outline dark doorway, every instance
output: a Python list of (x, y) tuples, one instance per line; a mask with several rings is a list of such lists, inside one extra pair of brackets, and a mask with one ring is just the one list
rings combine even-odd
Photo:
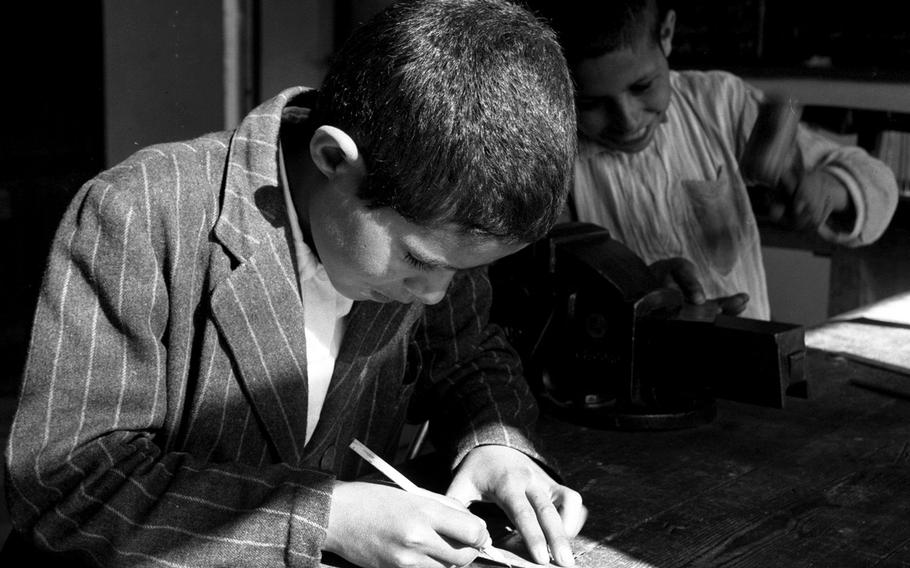
[(0, 25), (0, 51), (4, 60), (4, 86), (2, 90), (3, 126), (0, 133), (0, 309), (0, 393), (9, 393), (17, 388), (24, 361), (33, 310), (50, 243), (63, 210), (79, 186), (102, 168), (104, 163), (102, 4), (100, 0), (63, 3), (11, 2)]

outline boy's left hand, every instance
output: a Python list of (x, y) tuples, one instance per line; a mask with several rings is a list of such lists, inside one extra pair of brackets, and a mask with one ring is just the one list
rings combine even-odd
[(681, 291), (686, 303), (684, 310), (688, 318), (700, 314), (699, 318), (712, 319), (719, 313), (734, 316), (738, 315), (746, 309), (749, 298), (748, 294), (742, 292), (727, 296), (708, 299), (705, 294), (704, 289), (698, 278), (696, 268), (693, 262), (683, 257), (671, 257), (653, 262), (648, 267), (655, 279), (663, 286), (677, 289)]
[(459, 467), (446, 495), (467, 505), (479, 501), (492, 501), (503, 509), (522, 536), (535, 563), (547, 565), (550, 561), (550, 550), (556, 563), (562, 566), (575, 565), (569, 540), (581, 530), (588, 514), (579, 493), (556, 482), (530, 457), (515, 449), (499, 445), (478, 446), (467, 454)]
[(846, 210), (850, 205), (848, 192), (838, 178), (822, 169), (817, 169), (808, 172), (802, 177), (792, 196), (789, 206), (784, 213), (796, 228), (803, 230), (816, 230), (826, 222), (832, 214)]

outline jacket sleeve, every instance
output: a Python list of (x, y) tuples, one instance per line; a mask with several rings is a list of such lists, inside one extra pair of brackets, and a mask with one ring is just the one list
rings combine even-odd
[(498, 444), (513, 447), (544, 463), (545, 459), (535, 446), (533, 427), (538, 415), (537, 405), (523, 376), (518, 355), (508, 343), (501, 329), (488, 321), (492, 292), (486, 269), (482, 267), (457, 274), (444, 301), (427, 308), (417, 329), (409, 351), (409, 367), (417, 376), (418, 392), (412, 404), (412, 417), (430, 418), (429, 433), (436, 449), (445, 452), (455, 465), (474, 447), (486, 444)]
[[(841, 182), (847, 190), (856, 214), (852, 227), (837, 227), (831, 222), (819, 227), (819, 235), (828, 241), (851, 247), (866, 245), (878, 239), (886, 229), (896, 209), (898, 198), (898, 187), (894, 173), (887, 165), (858, 146), (840, 144), (804, 122), (799, 124), (797, 132), (797, 143), (801, 152), (804, 172), (822, 168)], [(723, 94), (722, 100), (728, 100), (730, 115), (739, 117), (735, 138), (738, 142), (737, 156), (741, 154), (758, 114), (758, 107), (765, 94), (735, 76), (728, 74), (718, 74)]]
[(866, 245), (876, 241), (886, 230), (896, 209), (898, 198), (898, 188), (894, 173), (886, 164), (870, 155), (864, 150), (856, 146), (839, 144), (801, 123), (797, 136), (805, 171), (822, 168), (841, 182), (847, 190), (855, 211), (855, 221), (852, 227), (837, 228), (830, 222), (819, 227), (819, 235), (828, 241), (851, 247)]
[(8, 504), (15, 529), (39, 548), (70, 554), (71, 565), (114, 566), (318, 566), (334, 478), (325, 473), (272, 463), (261, 453), (262, 466), (231, 462), (211, 463), (185, 452), (165, 450), (161, 441), (178, 395), (167, 346), (171, 297), (164, 270), (173, 259), (167, 245), (150, 238), (150, 226), (163, 222), (150, 212), (141, 189), (125, 188), (99, 178), (83, 187), (73, 201), (55, 237), (38, 302), (20, 400), (6, 451)]

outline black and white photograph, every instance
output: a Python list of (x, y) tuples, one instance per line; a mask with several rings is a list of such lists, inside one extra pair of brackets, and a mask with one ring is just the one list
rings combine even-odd
[(809, 0), (85, 0), (65, 3), (10, 3), (0, 26), (4, 76), (0, 171), (0, 567), (572, 568), (910, 568), (910, 26), (900, 2), (833, 3)]

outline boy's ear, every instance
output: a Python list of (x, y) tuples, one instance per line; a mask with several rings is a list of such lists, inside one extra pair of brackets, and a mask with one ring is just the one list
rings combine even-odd
[(659, 37), (660, 39), (660, 45), (665, 57), (670, 55), (672, 48), (672, 40), (675, 29), (675, 10), (669, 9), (666, 13), (665, 17), (660, 27)]
[(315, 130), (310, 140), (310, 155), (316, 167), (328, 178), (332, 178), (341, 173), (352, 172), (365, 173), (365, 166), (356, 144), (350, 136), (342, 130), (333, 126), (323, 125)]

